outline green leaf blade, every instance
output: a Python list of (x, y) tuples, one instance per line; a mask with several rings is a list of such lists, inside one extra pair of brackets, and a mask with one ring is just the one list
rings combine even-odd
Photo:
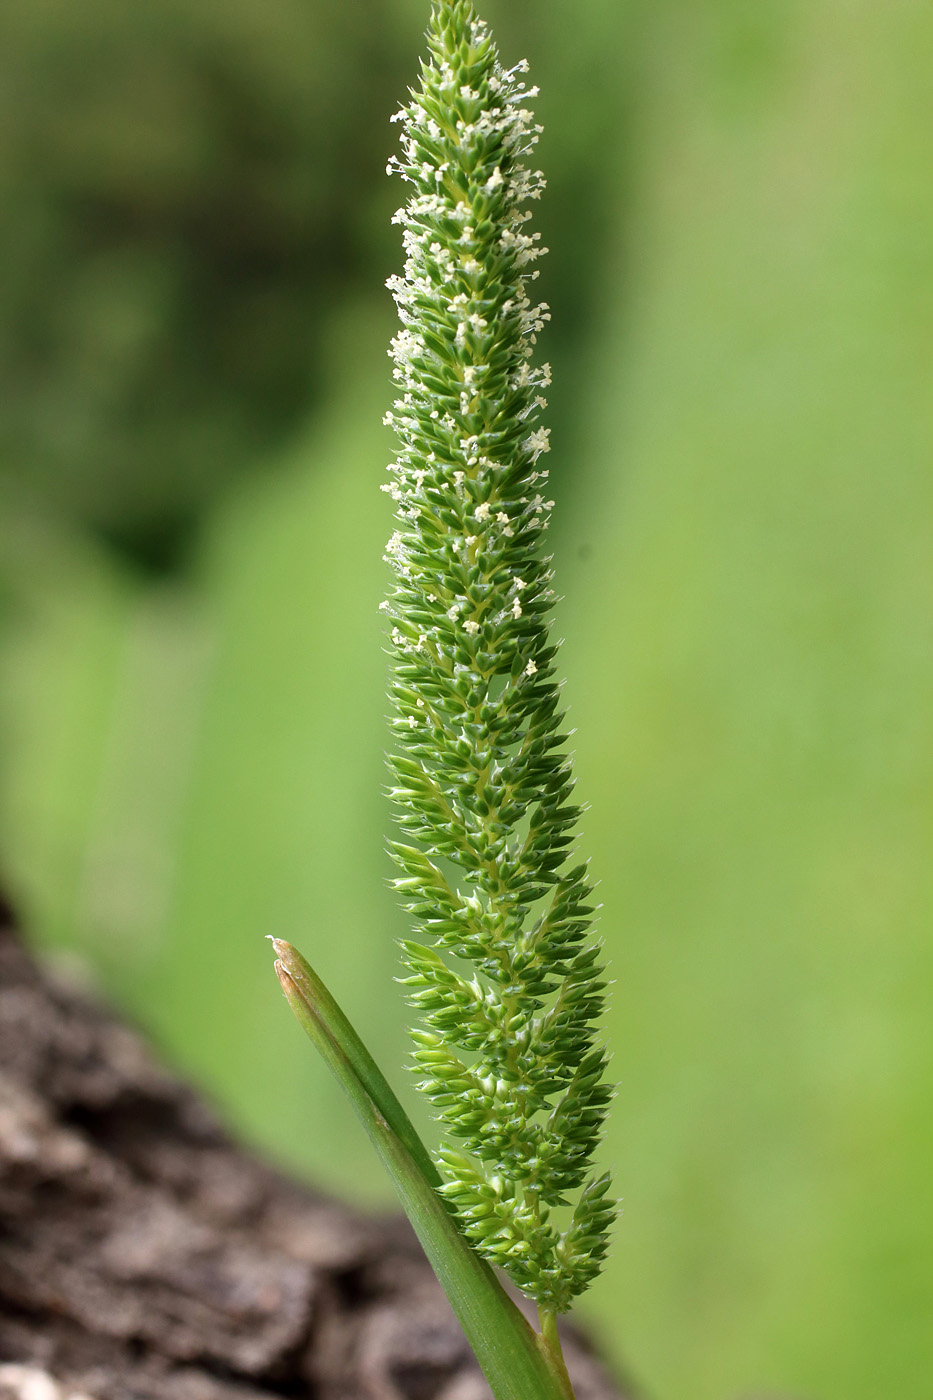
[(288, 943), (273, 939), (278, 979), (295, 1015), (348, 1096), (393, 1183), (405, 1211), (475, 1353), (496, 1400), (567, 1400), (567, 1386), (535, 1332), (504, 1290), (489, 1265), (478, 1256), (460, 1232), (447, 1206), (437, 1192), (440, 1176), (398, 1100), (335, 999), (300, 954)]

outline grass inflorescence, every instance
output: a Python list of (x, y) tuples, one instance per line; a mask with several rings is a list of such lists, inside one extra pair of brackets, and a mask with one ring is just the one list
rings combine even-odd
[(404, 229), (405, 273), (390, 280), (403, 326), (391, 346), (400, 395), (387, 417), (399, 440), (389, 490), (397, 506), (397, 526), (387, 546), (395, 583), (387, 603), (392, 649), (393, 796), (405, 841), (394, 843), (399, 889), (415, 924), (415, 939), (403, 945), (410, 999), (419, 1012), (415, 1068), (449, 1136), (438, 1154), (444, 1193), (478, 1252), (507, 1271), (547, 1314), (564, 1311), (600, 1270), (616, 1206), (591, 1163), (612, 1091), (605, 1078), (606, 1053), (595, 1031), (605, 995), (586, 866), (572, 861), (577, 816), (549, 623), (553, 600), (550, 560), (546, 554), (548, 431), (540, 425), (550, 368), (534, 364), (534, 347), (549, 310), (528, 295), (541, 249), (525, 207), (543, 188), (543, 176), (523, 163), (538, 141), (523, 64), (505, 71), (490, 35), (468, 0), (435, 0), (420, 84), (401, 111), (403, 155), (389, 163), (413, 189), (396, 219)]

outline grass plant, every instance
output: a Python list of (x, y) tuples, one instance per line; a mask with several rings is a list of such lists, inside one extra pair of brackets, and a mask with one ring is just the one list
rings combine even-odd
[[(586, 867), (572, 860), (576, 807), (549, 622), (553, 599), (546, 539), (548, 430), (540, 424), (550, 368), (535, 364), (535, 344), (549, 311), (529, 295), (541, 250), (525, 205), (543, 190), (543, 176), (523, 163), (538, 141), (523, 64), (504, 70), (488, 29), (468, 0), (434, 0), (420, 85), (400, 111), (402, 155), (389, 163), (413, 191), (395, 217), (404, 230), (405, 273), (389, 280), (403, 324), (391, 347), (399, 396), (386, 418), (398, 438), (388, 486), (398, 517), (387, 551), (394, 584), (386, 603), (392, 659), (392, 796), (403, 839), (392, 843), (399, 892), (414, 923), (414, 939), (404, 941), (405, 985), (416, 1013), (414, 1069), (448, 1136), (432, 1159), (348, 1021), (307, 963), (287, 943), (275, 942), (280, 980), (293, 1009), (347, 1090), (396, 1186), (499, 1400), (570, 1394), (555, 1321), (600, 1272), (615, 1211), (607, 1178), (592, 1166), (612, 1092), (596, 1027), (605, 995)], [(535, 1332), (499, 1285), (490, 1266), (500, 1266), (539, 1309)]]

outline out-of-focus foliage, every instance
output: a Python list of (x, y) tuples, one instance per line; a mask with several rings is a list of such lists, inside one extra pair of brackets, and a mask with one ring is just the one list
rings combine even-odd
[(404, 79), (402, 44), (384, 0), (348, 5), (339, 0), (184, 0), (81, 0), (10, 0), (0, 10), (0, 170), (5, 196), (0, 238), (0, 461), (4, 473), (47, 504), (96, 526), (135, 552), (164, 563), (185, 530), (233, 476), (256, 466), (261, 453), (292, 431), (313, 400), (323, 350), (322, 321), (366, 265), (361, 209), (374, 202), (383, 155), (374, 138)]
[[(719, 1400), (768, 1390), (818, 1400), (926, 1400), (933, 1364), (932, 1045), (933, 951), (933, 404), (928, 389), (933, 350), (933, 12), (908, 1), (846, 7), (833, 0), (667, 0), (643, 8), (563, 0), (501, 0), (486, 7), (506, 57), (532, 57), (546, 131), (539, 153), (548, 173), (542, 294), (550, 301), (556, 568), (581, 797), (591, 801), (583, 843), (601, 880), (602, 928), (617, 984), (609, 1028), (621, 1087), (608, 1148), (626, 1204), (615, 1253), (591, 1305), (606, 1338), (662, 1400)], [(383, 222), (396, 198), (377, 174), (394, 140), (384, 122), (413, 70), (424, 10), (384, 5), (377, 56), (346, 56), (347, 74), (398, 70), (402, 85), (375, 101), (368, 86), (342, 92), (365, 163), (356, 177), (333, 158), (326, 194), (356, 262), (342, 281), (327, 258), (292, 350), (314, 402), (291, 444), (234, 483), (219, 475), (251, 455), (219, 449), (203, 469), (219, 473), (196, 507), (203, 527), (186, 579), (145, 583), (73, 520), (94, 518), (93, 460), (113, 472), (112, 429), (96, 410), (84, 449), (45, 455), (87, 486), (47, 488), (61, 508), (57, 522), (9, 503), (0, 533), (7, 582), (0, 634), (0, 850), (7, 875), (44, 945), (76, 949), (252, 1136), (339, 1189), (383, 1190), (355, 1127), (299, 1041), (275, 990), (261, 934), (278, 933), (304, 946), (388, 1066), (405, 1056), (394, 938), (405, 931), (385, 884), (384, 707), (378, 612), (389, 511), (377, 488), (391, 444), (377, 423), (391, 396), (385, 350), (394, 320), (381, 280), (400, 258)], [(39, 443), (70, 419), (7, 389), (4, 413), (36, 456), (8, 456), (3, 471), (39, 486)], [(27, 296), (48, 321), (80, 265), (64, 242), (41, 287), (4, 267), (4, 308)], [(110, 493), (143, 491), (150, 433), (120, 429), (132, 450)], [(336, 76), (339, 27), (331, 65), (293, 54), (310, 105)], [(258, 55), (276, 6), (241, 3), (238, 14)], [(83, 13), (60, 8), (62, 71)], [(216, 383), (217, 425), (245, 410)], [(163, 332), (182, 356), (191, 308), (179, 293), (179, 334)], [(23, 201), (20, 245), (42, 247)], [(168, 33), (168, 4), (138, 11)], [(159, 357), (139, 373), (156, 401)], [(308, 0), (302, 23), (320, 25), (328, 8)], [(53, 22), (51, 0), (16, 23)], [(90, 413), (74, 369), (69, 401)], [(117, 35), (131, 10), (116, 7), (106, 27)], [(4, 345), (22, 321), (4, 309)]]

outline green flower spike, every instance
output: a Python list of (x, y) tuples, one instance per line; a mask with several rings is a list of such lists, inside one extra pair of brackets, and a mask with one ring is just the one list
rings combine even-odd
[[(600, 1271), (616, 1206), (591, 1165), (612, 1091), (604, 1081), (606, 1054), (595, 1038), (604, 992), (597, 947), (586, 941), (592, 912), (585, 866), (569, 862), (576, 818), (548, 621), (553, 598), (542, 536), (552, 503), (545, 499), (547, 432), (539, 423), (549, 371), (530, 362), (548, 309), (529, 300), (530, 266), (541, 252), (522, 206), (541, 192), (543, 180), (520, 163), (537, 140), (520, 67), (506, 72), (470, 0), (435, 0), (420, 88), (401, 112), (403, 159), (390, 163), (415, 190), (395, 219), (405, 227), (406, 274), (391, 281), (403, 326), (391, 347), (401, 394), (388, 418), (400, 441), (389, 490), (397, 503), (398, 526), (387, 547), (396, 585), (385, 607), (392, 621), (394, 726), (399, 750), (391, 760), (399, 824), (413, 843), (392, 846), (403, 875), (396, 881), (419, 937), (403, 944), (410, 998), (421, 1017), (414, 1057), (421, 1084), (452, 1138), (432, 1161), (383, 1075), (326, 987), (292, 945), (276, 940), (277, 973), (295, 1015), (346, 1092), (388, 1173), (498, 1400), (574, 1400), (555, 1320)], [(538, 1303), (540, 1332), (534, 1332), (489, 1265), (499, 1265)]]
[(590, 1168), (613, 1089), (603, 1081), (607, 1056), (594, 1031), (605, 997), (597, 946), (586, 940), (592, 914), (586, 866), (570, 864), (577, 815), (548, 622), (553, 596), (543, 536), (552, 502), (546, 498), (548, 430), (539, 425), (550, 368), (533, 364), (535, 340), (549, 313), (527, 295), (540, 248), (524, 205), (541, 194), (543, 177), (523, 164), (539, 134), (526, 103), (537, 93), (518, 78), (527, 65), (504, 71), (489, 32), (468, 0), (435, 0), (420, 87), (400, 112), (402, 156), (389, 163), (413, 188), (409, 202), (394, 217), (404, 228), (405, 272), (389, 280), (403, 325), (391, 348), (400, 394), (388, 417), (400, 444), (388, 489), (397, 505), (397, 527), (386, 550), (396, 581), (386, 608), (392, 625), (395, 756), (390, 760), (399, 825), (412, 843), (392, 846), (403, 875), (396, 881), (419, 939), (403, 945), (411, 1003), (421, 1015), (414, 1056), (421, 1085), (453, 1140), (438, 1153), (444, 1193), (474, 1247), (538, 1302), (545, 1331), (600, 1271), (615, 1210), (605, 1178)]

